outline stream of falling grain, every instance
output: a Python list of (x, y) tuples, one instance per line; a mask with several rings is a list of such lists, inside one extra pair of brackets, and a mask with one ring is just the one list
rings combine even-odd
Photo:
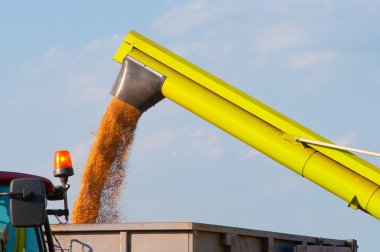
[(134, 132), (142, 112), (130, 105), (114, 98), (110, 103), (102, 119), (83, 174), (81, 187), (79, 195), (74, 205), (72, 213), (72, 222), (77, 224), (90, 223), (110, 223), (119, 221), (120, 215), (117, 210), (117, 200), (120, 194), (120, 190), (125, 176), (126, 158), (134, 136)]

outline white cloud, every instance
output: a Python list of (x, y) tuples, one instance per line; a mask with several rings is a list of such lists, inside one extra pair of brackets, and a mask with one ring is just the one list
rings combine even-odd
[(274, 25), (266, 28), (264, 32), (263, 32), (258, 39), (256, 49), (260, 53), (271, 53), (276, 51), (280, 51), (292, 47), (299, 45), (305, 41), (305, 34), (304, 30), (301, 26), (287, 25)]
[(306, 32), (305, 28), (299, 25), (279, 24), (272, 25), (268, 25), (263, 29), (251, 38), (252, 42), (252, 49), (246, 51), (250, 51), (255, 54), (255, 65), (262, 66), (267, 64), (269, 60), (269, 56), (275, 53), (278, 55), (283, 52), (288, 52), (297, 48), (302, 47), (302, 45), (306, 43), (307, 32)]
[[(140, 144), (135, 146), (138, 147), (141, 152), (146, 153), (150, 153), (159, 151), (164, 150), (167, 146), (171, 146), (170, 145), (177, 134), (177, 130), (171, 129), (166, 129), (150, 134), (145, 133), (142, 139), (138, 139), (139, 143)], [(172, 156), (176, 156), (172, 153), (171, 157)]]
[(245, 158), (250, 158), (258, 156), (260, 153), (260, 152), (255, 149), (251, 148), (253, 149), (251, 149), (248, 151), (244, 153), (243, 153), (242, 157)]
[(46, 51), (43, 53), (42, 58), (43, 60), (50, 61), (55, 61), (59, 58), (61, 58), (66, 55), (66, 54), (63, 49), (57, 46), (50, 48)]
[(60, 46), (54, 46), (48, 49), (42, 54), (40, 58), (33, 61), (27, 63), (27, 71), (30, 70), (36, 74), (42, 74), (48, 71), (61, 71), (69, 69), (74, 70), (80, 70), (84, 68), (89, 68), (87, 64), (95, 65), (99, 64), (99, 61), (93, 59), (101, 58), (105, 57), (104, 56), (101, 51), (107, 50), (107, 58), (112, 59), (113, 54), (108, 55), (108, 50), (116, 50), (118, 45), (121, 44), (123, 37), (117, 34), (107, 38), (100, 38), (94, 39), (88, 42), (88, 43), (78, 50), (66, 50)]
[(190, 137), (196, 138), (200, 138), (205, 136), (206, 135), (207, 135), (206, 131), (203, 129), (196, 129), (196, 130), (191, 133), (190, 132)]
[(90, 139), (86, 141), (80, 142), (70, 151), (73, 163), (75, 165), (76, 169), (76, 171), (79, 170), (82, 172), (86, 163), (88, 157), (94, 140), (92, 137), (91, 139)]
[(198, 26), (209, 19), (213, 15), (206, 3), (201, 1), (197, 1), (195, 2), (188, 2), (183, 5), (174, 7), (166, 12), (162, 17), (155, 21), (153, 25), (155, 29), (166, 32), (166, 34), (173, 35), (184, 33)]
[[(163, 153), (172, 159), (174, 159), (186, 152), (186, 156), (190, 155), (213, 159), (221, 157), (224, 153), (224, 147), (220, 137), (216, 134), (211, 132), (210, 130), (198, 129), (191, 131), (189, 129), (173, 128), (168, 128), (152, 133), (145, 132), (143, 136), (137, 135), (135, 139), (136, 144), (133, 149), (134, 155), (139, 156), (142, 154), (145, 156), (150, 155), (155, 155)], [(177, 146), (179, 149), (173, 149), (173, 146)]]
[(45, 73), (53, 71), (63, 65), (62, 64), (62, 63), (67, 61), (68, 55), (66, 51), (60, 47), (58, 46), (53, 46), (45, 51), (38, 60), (33, 61), (26, 64), (26, 68), (25, 70), (28, 77), (32, 78)]
[(249, 1), (243, 0), (222, 0), (218, 1), (206, 0), (200, 0), (198, 1), (188, 1), (183, 4), (175, 6), (163, 14), (160, 18), (153, 22), (153, 28), (166, 35), (177, 35), (186, 33), (209, 22), (209, 21), (218, 17), (226, 17), (227, 14), (242, 11)]
[[(262, 14), (258, 15), (257, 12), (280, 11), (288, 6), (287, 2), (277, 4), (273, 8), (273, 2), (260, 4), (250, 1), (234, 1), (230, 0), (214, 1), (208, 1), (192, 1), (176, 6), (169, 10), (161, 17), (154, 22), (153, 28), (159, 32), (161, 36), (178, 36), (183, 41), (177, 41), (173, 40), (171, 48), (174, 51), (186, 57), (193, 57), (200, 54), (202, 58), (208, 58), (218, 62), (229, 59), (238, 55), (242, 55), (247, 56), (242, 61), (250, 59), (255, 66), (268, 64), (271, 54), (285, 52), (289, 53), (293, 50), (304, 46), (310, 38), (310, 32), (303, 24), (262, 22)], [(237, 16), (246, 15), (250, 8), (255, 10), (243, 22), (235, 20)], [(195, 31), (197, 37), (186, 38), (186, 34)]]
[(195, 55), (202, 55), (203, 58), (216, 59), (216, 57), (219, 61), (235, 50), (237, 45), (230, 39), (232, 38), (220, 37), (220, 34), (213, 32), (206, 32), (199, 37), (193, 40), (180, 41), (172, 45), (171, 48), (173, 51), (184, 57), (191, 57)]
[(208, 158), (217, 158), (221, 157), (224, 153), (224, 147), (222, 142), (219, 136), (207, 130), (202, 129), (198, 129), (196, 130), (190, 134), (191, 141), (190, 146), (194, 152), (198, 154), (199, 155), (204, 156)]
[(91, 53), (105, 48), (114, 47), (117, 43), (121, 44), (123, 40), (123, 36), (118, 34), (116, 34), (108, 38), (101, 38), (95, 39), (91, 41), (84, 46), (83, 51), (87, 53)]
[(348, 133), (333, 140), (336, 144), (348, 147), (351, 147), (357, 143), (357, 135), (355, 131), (352, 131)]
[[(80, 103), (87, 102), (91, 103), (95, 101), (102, 101), (109, 97), (109, 90), (111, 89), (112, 83), (110, 83), (108, 87), (102, 85), (103, 83), (99, 80), (105, 80), (107, 73), (94, 70), (94, 73), (90, 73), (93, 71), (86, 71), (82, 70), (78, 72), (70, 74), (66, 78), (65, 85), (69, 90), (67, 96), (70, 102)], [(108, 68), (105, 65), (104, 69)]]
[(26, 73), (29, 78), (36, 79), (41, 83), (47, 85), (53, 81), (54, 85), (62, 91), (59, 98), (68, 99), (71, 104), (77, 104), (92, 103), (104, 100), (109, 96), (109, 91), (116, 76), (114, 69), (118, 66), (112, 59), (114, 53), (117, 49), (118, 45), (122, 42), (122, 36), (118, 35), (114, 35), (107, 38), (98, 38), (89, 42), (81, 48), (73, 50), (68, 50), (64, 49), (60, 46), (54, 46), (46, 50), (39, 59), (34, 60), (26, 64)]
[(275, 177), (270, 180), (266, 181), (262, 189), (264, 194), (269, 195), (278, 195), (279, 192), (284, 192), (293, 193), (294, 191), (298, 191), (302, 188), (305, 183), (308, 183), (300, 176), (296, 176), (292, 174), (293, 175), (277, 176)]
[(327, 64), (331, 62), (336, 59), (336, 55), (334, 52), (326, 51), (324, 52), (308, 52), (294, 55), (290, 57), (290, 62), (291, 66), (295, 68), (300, 69), (308, 68), (323, 64)]

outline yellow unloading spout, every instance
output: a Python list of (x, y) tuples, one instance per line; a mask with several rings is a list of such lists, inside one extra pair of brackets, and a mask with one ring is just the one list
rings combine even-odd
[(351, 208), (363, 210), (380, 220), (380, 172), (378, 168), (362, 159), (348, 152), (319, 146), (301, 144), (295, 139), (302, 138), (331, 143), (326, 139), (230, 85), (134, 31), (130, 31), (121, 45), (114, 58), (123, 65), (112, 90), (113, 95), (144, 111), (165, 97), (190, 111), (297, 173), (322, 187), (346, 201)]

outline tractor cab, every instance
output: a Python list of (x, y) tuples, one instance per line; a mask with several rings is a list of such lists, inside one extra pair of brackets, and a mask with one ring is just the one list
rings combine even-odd
[[(67, 183), (69, 176), (73, 175), (71, 160), (69, 153), (66, 151), (63, 156), (61, 151), (56, 153), (54, 175), (61, 178), (62, 185), (58, 186), (54, 186), (52, 182), (45, 178), (28, 174), (12, 172), (0, 171), (0, 252), (7, 251), (54, 251), (54, 247), (52, 235), (49, 222), (48, 215), (63, 216), (68, 220), (69, 212), (67, 206), (67, 200), (66, 193), (69, 187)], [(63, 200), (64, 204), (64, 209), (46, 209), (47, 200), (52, 201)]]

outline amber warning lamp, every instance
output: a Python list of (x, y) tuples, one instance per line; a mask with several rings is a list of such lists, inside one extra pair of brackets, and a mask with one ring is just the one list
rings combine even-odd
[(54, 164), (54, 176), (60, 178), (62, 184), (63, 194), (64, 205), (64, 209), (63, 211), (57, 210), (50, 210), (51, 214), (57, 215), (60, 216), (64, 215), (65, 217), (66, 223), (67, 223), (69, 215), (68, 205), (67, 200), (67, 191), (70, 187), (71, 186), (67, 183), (68, 181), (68, 177), (74, 175), (73, 167), (71, 157), (69, 151), (65, 150), (55, 151)]
[(67, 185), (68, 177), (74, 175), (74, 173), (71, 158), (69, 151), (65, 150), (59, 150), (61, 151), (56, 151), (54, 161), (54, 176), (60, 178), (62, 183), (64, 187), (65, 187), (69, 186)]

